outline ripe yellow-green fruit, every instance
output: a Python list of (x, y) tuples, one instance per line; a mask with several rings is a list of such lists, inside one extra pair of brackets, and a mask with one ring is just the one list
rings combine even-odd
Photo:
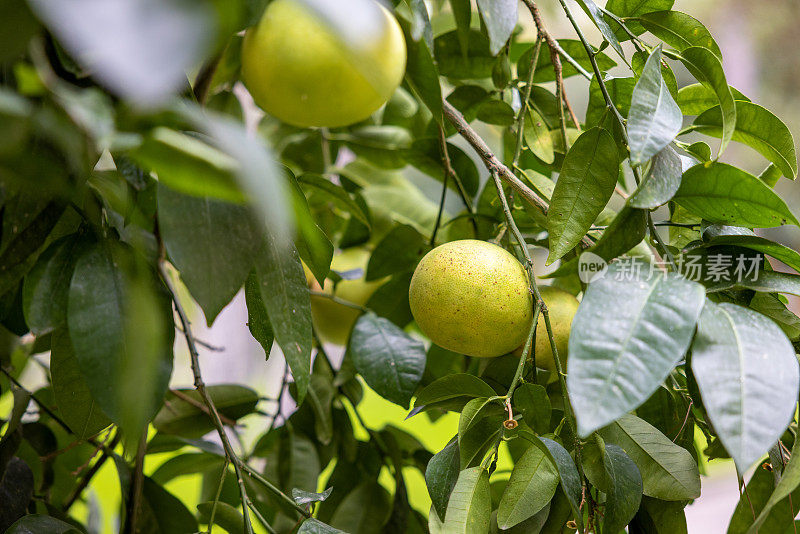
[(401, 28), (390, 12), (374, 0), (274, 0), (266, 9), (260, 22), (245, 34), (242, 52), (242, 70), (244, 83), (258, 105), (266, 112), (287, 123), (302, 127), (340, 127), (366, 119), (389, 99), (402, 80), (406, 63), (406, 45)]
[[(579, 301), (571, 294), (561, 289), (548, 286), (540, 286), (540, 293), (548, 309), (555, 342), (562, 365), (566, 372), (566, 363), (568, 355), (568, 343), (572, 321), (579, 305)], [(535, 354), (536, 366), (554, 373), (557, 371), (543, 316), (540, 315), (537, 325), (536, 331)], [(514, 351), (515, 355), (520, 356), (524, 348), (524, 340), (522, 345)]]
[[(340, 304), (326, 298), (312, 295), (311, 300), (312, 319), (316, 330), (322, 341), (342, 345), (346, 345), (353, 327), (361, 312), (356, 309)], [(310, 271), (306, 271), (307, 279), (312, 289), (332, 294), (340, 298), (357, 304), (364, 305), (385, 280), (380, 280), (369, 282), (365, 281), (363, 273), (360, 278), (350, 280), (342, 279), (336, 285), (336, 289), (331, 279), (326, 279), (323, 289), (310, 275)], [(340, 272), (362, 269), (365, 273), (370, 254), (366, 248), (348, 248), (335, 255), (331, 264), (331, 269)]]
[(527, 272), (514, 256), (499, 246), (476, 240), (458, 240), (436, 247), (421, 260), (413, 275), (410, 287), (410, 304), (412, 313), (420, 329), (437, 345), (455, 352), (477, 357), (496, 357), (509, 353), (525, 341), (532, 319), (532, 298), (529, 291)]

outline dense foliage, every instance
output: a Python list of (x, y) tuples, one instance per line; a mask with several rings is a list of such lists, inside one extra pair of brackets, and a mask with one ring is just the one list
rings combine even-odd
[[(121, 531), (173, 534), (202, 531), (336, 533), (438, 533), (687, 532), (683, 508), (700, 495), (700, 474), (709, 459), (732, 458), (740, 474), (757, 466), (730, 522), (729, 533), (792, 533), (800, 495), (800, 457), (796, 450), (800, 323), (782, 294), (800, 295), (800, 274), (773, 270), (772, 260), (800, 272), (800, 254), (754, 231), (799, 222), (772, 187), (798, 175), (794, 141), (783, 121), (727, 84), (721, 51), (704, 25), (665, 0), (548, 1), (548, 15), (567, 17), (578, 39), (549, 34), (534, 0), (396, 0), (389, 6), (403, 30), (407, 51), (405, 77), (386, 105), (361, 123), (330, 129), (297, 127), (255, 113), (240, 82), (243, 30), (258, 23), (267, 2), (260, 0), (28, 0), (9, 0), (0, 9), (0, 337), (0, 392), (10, 408), (0, 425), (0, 533), (87, 532), (73, 511), (103, 463), (115, 464), (122, 490)], [(436, 245), (463, 239), (490, 241), (508, 249), (527, 270), (535, 319), (521, 351), (494, 358), (473, 358), (437, 347), (414, 325), (408, 289), (418, 261)], [(184, 301), (194, 299), (209, 325), (243, 287), (251, 332), (269, 358), (285, 357), (287, 370), (279, 397), (263, 403), (259, 391), (204, 375)], [(429, 450), (398, 421), (384, 428), (367, 428), (358, 412), (365, 385), (418, 418), (461, 413), (451, 441), (441, 451)], [(537, 283), (561, 288), (581, 300), (570, 331), (567, 356), (557, 342), (570, 327), (551, 321)], [(163, 485), (186, 473), (202, 474), (201, 504), (193, 511)], [(731, 142), (749, 146), (764, 158), (763, 171), (750, 172), (718, 160)], [(176, 341), (189, 347), (195, 388), (169, 389)], [(411, 508), (405, 476), (409, 469), (423, 472), (432, 504), (430, 511)], [(582, 76), (589, 99), (585, 112), (571, 106), (562, 81)], [(31, 392), (19, 378), (29, 366), (45, 366), (48, 385)], [(251, 444), (231, 440), (239, 418), (265, 412), (246, 421), (259, 435)], [(174, 456), (153, 473), (142, 471), (146, 455), (168, 452)], [(320, 340), (348, 343), (343, 361), (330, 357)], [(535, 272), (532, 257), (544, 249), (555, 271)], [(365, 258), (359, 266), (335, 259), (355, 249)], [(291, 395), (299, 408), (281, 414), (282, 400)], [(513, 471), (497, 470), (498, 458), (511, 458)], [(678, 68), (696, 81), (678, 88)], [(596, 31), (585, 34), (577, 18), (592, 22)], [(340, 34), (343, 47), (359, 36)], [(295, 0), (318, 8), (322, 0)], [(550, 363), (537, 367), (537, 352)]]

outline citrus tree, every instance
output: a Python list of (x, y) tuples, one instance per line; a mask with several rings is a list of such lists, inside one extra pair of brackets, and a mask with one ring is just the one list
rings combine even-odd
[[(95, 532), (91, 517), (75, 511), (102, 465), (115, 465), (122, 491), (119, 528), (123, 533), (266, 532), (337, 533), (686, 533), (685, 507), (701, 494), (700, 475), (710, 459), (733, 458), (743, 492), (727, 532), (793, 533), (800, 499), (800, 455), (796, 451), (800, 323), (783, 294), (800, 295), (800, 274), (773, 269), (774, 260), (800, 271), (800, 254), (755, 231), (799, 222), (773, 186), (798, 174), (793, 138), (781, 119), (727, 84), (720, 48), (704, 25), (666, 0), (555, 1), (445, 0), (205, 0), (8, 0), (0, 8), (0, 285), (2, 422), (0, 444), (0, 531), (14, 534)], [(282, 388), (275, 396), (204, 374), (190, 318), (195, 301), (209, 326), (243, 287), (250, 331), (268, 357), (286, 359)], [(446, 447), (430, 451), (398, 421), (381, 428), (369, 427), (359, 412), (366, 386), (418, 419), (460, 413)], [(197, 510), (163, 486), (188, 472), (201, 475)], [(188, 350), (194, 387), (170, 388), (175, 348)], [(749, 146), (763, 164), (747, 171), (720, 160), (731, 143)], [(409, 505), (409, 470), (423, 473), (432, 506), (422, 511)], [(566, 36), (550, 33), (539, 7), (574, 29)], [(22, 374), (32, 368), (45, 369), (46, 385), (34, 389)], [(173, 456), (154, 472), (144, 468), (148, 455), (167, 452)], [(582, 96), (563, 87), (569, 77), (584, 81)], [(241, 418), (246, 420), (251, 439), (237, 439)]]

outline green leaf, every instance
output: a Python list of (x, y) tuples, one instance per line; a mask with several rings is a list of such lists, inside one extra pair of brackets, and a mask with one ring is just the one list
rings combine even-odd
[(174, 327), (172, 310), (169, 299), (157, 289), (155, 275), (134, 256), (133, 252), (118, 242), (103, 241), (86, 248), (77, 261), (69, 290), (67, 323), (76, 358), (94, 399), (111, 419), (124, 428), (129, 436), (134, 437), (140, 432), (162, 404), (172, 370)]
[(733, 135), (737, 122), (736, 106), (731, 89), (727, 83), (721, 61), (708, 48), (694, 46), (681, 50), (681, 54), (677, 57), (700, 83), (712, 90), (716, 95), (722, 111), (722, 128), (721, 143), (718, 156), (722, 154)]
[(469, 48), (470, 30), (472, 14), (471, 4), (471, 0), (449, 0), (452, 12), (455, 20), (458, 38), (463, 53), (466, 57)]
[[(160, 410), (153, 422), (154, 427), (160, 432), (167, 434), (172, 434), (190, 438), (198, 438), (214, 429), (213, 421), (205, 410), (200, 407), (205, 406), (202, 397), (195, 389), (182, 389), (177, 396), (174, 392), (169, 392), (166, 396), (164, 407)], [(206, 390), (221, 415), (231, 420), (235, 421), (244, 416), (254, 412), (259, 399), (259, 394), (254, 390), (245, 386), (234, 384), (207, 385)], [(191, 399), (187, 401), (184, 397)]]
[(329, 273), (333, 252), (333, 246), (327, 236), (315, 221), (310, 209), (305, 195), (294, 177), (290, 174), (289, 178), (291, 194), (295, 217), (297, 232), (295, 243), (301, 257), (306, 263), (320, 285), (324, 285), (325, 279)]
[[(732, 140), (745, 144), (756, 150), (768, 160), (776, 165), (784, 176), (793, 179), (797, 177), (798, 167), (793, 138), (789, 129), (780, 119), (768, 110), (751, 102), (737, 100), (735, 103), (737, 116), (736, 128), (732, 135)], [(690, 129), (695, 131), (716, 137), (721, 137), (723, 124), (722, 115), (719, 105), (705, 111), (696, 118)]]
[(461, 471), (451, 494), (442, 530), (443, 534), (487, 534), (489, 530), (491, 511), (492, 507), (489, 480), (489, 476), (486, 470), (481, 467), (474, 467)]
[[(610, 77), (604, 81), (610, 97), (623, 117), (627, 117), (629, 112), (633, 90), (635, 86), (635, 79), (632, 77)], [(586, 124), (593, 126), (600, 125), (603, 120), (607, 115), (607, 106), (599, 84), (595, 78), (592, 78), (589, 85), (589, 100), (586, 113)]]
[(366, 303), (366, 307), (370, 309), (376, 314), (381, 317), (385, 317), (398, 326), (403, 328), (414, 319), (411, 313), (409, 301), (409, 289), (413, 272), (406, 272), (395, 275), (375, 291)]
[(74, 353), (68, 332), (64, 328), (53, 333), (51, 340), (51, 358), (50, 367), (53, 395), (60, 414), (70, 427), (78, 439), (86, 439), (96, 434), (112, 423), (100, 409), (93, 398), (86, 380), (80, 370), (79, 365)]
[(412, 338), (389, 321), (372, 313), (366, 313), (359, 318), (351, 335), (349, 349), (355, 367), (370, 387), (391, 402), (407, 408), (420, 381), (425, 367), (425, 349), (422, 342)]
[(606, 21), (602, 12), (593, 0), (579, 0), (579, 4), (583, 9), (592, 19), (595, 25), (601, 33), (604, 39), (620, 56), (624, 58), (624, 53), (618, 39), (613, 31)]
[[(409, 163), (437, 180), (442, 181), (445, 174), (438, 140), (427, 138), (422, 138), (414, 141), (412, 148), (406, 151), (404, 155)], [(453, 169), (459, 177), (467, 194), (473, 196), (477, 193), (480, 181), (480, 175), (473, 160), (458, 146), (448, 143), (448, 151)], [(453, 179), (448, 182), (448, 187), (454, 191), (458, 191), (458, 186)]]
[(553, 142), (550, 132), (550, 130), (541, 115), (534, 109), (529, 109), (527, 119), (524, 124), (524, 136), (526, 144), (536, 157), (547, 163), (553, 163), (555, 158)]
[(298, 531), (297, 534), (345, 534), (344, 531), (339, 530), (313, 518), (308, 518), (303, 522)]
[(232, 299), (240, 289), (252, 268), (253, 260), (261, 241), (261, 232), (247, 207), (217, 200), (192, 196), (179, 193), (159, 183), (158, 192), (158, 211), (159, 229), (171, 262), (180, 272), (182, 281), (203, 310), (208, 325), (212, 324), (219, 313)]
[(750, 289), (754, 291), (758, 291), (770, 293), (786, 293), (800, 296), (800, 276), (787, 273), (771, 271), (763, 271), (758, 273), (757, 279), (750, 278), (746, 278), (742, 280), (721, 280), (712, 284), (707, 287), (708, 292), (716, 292), (731, 289)]
[[(800, 440), (795, 440), (792, 450), (792, 454), (782, 472), (780, 479), (753, 523), (747, 531), (747, 534), (756, 534), (761, 526), (776, 512), (782, 512), (786, 517), (793, 516), (791, 512), (787, 513), (785, 506), (788, 502), (787, 497), (795, 492), (800, 485)], [(779, 506), (779, 510), (774, 510), (776, 506)]]
[(38, 514), (26, 515), (14, 523), (6, 532), (6, 534), (38, 534), (42, 533), (53, 534), (81, 534), (81, 531), (72, 525), (49, 516)]
[(142, 492), (143, 497), (152, 512), (158, 527), (158, 534), (192, 534), (198, 531), (197, 521), (180, 500), (160, 486), (149, 477), (145, 477)]
[(547, 217), (548, 229), (550, 233), (550, 252), (546, 264), (551, 264), (577, 245), (592, 225), (611, 197), (617, 182), (619, 163), (616, 144), (608, 132), (600, 128), (593, 128), (582, 133), (566, 155), (552, 197)]
[(401, 225), (394, 228), (377, 244), (370, 257), (367, 267), (365, 280), (369, 281), (377, 280), (390, 275), (409, 271), (413, 271), (420, 259), (428, 250), (428, 244), (424, 237), (412, 227), (407, 225)]
[(460, 34), (456, 29), (438, 36), (434, 42), (434, 52), (440, 75), (455, 79), (478, 79), (490, 77), (495, 63), (495, 57), (491, 54), (489, 42), (486, 36), (477, 30), (469, 30), (466, 54), (462, 51)]
[[(634, 18), (651, 12), (671, 9), (675, 0), (608, 0), (605, 7), (607, 10), (621, 18), (628, 19)], [(630, 39), (630, 37), (615, 21), (610, 21), (609, 23), (621, 41)], [(626, 25), (634, 34), (639, 35), (646, 31), (639, 23), (634, 20), (626, 21)]]
[[(79, 0), (69, 6), (38, 0), (30, 4), (40, 18), (58, 38), (60, 43), (97, 79), (117, 94), (142, 106), (150, 107), (162, 104), (186, 83), (186, 71), (199, 62), (207, 49), (212, 33), (205, 30), (214, 25), (206, 5), (187, 4), (173, 0), (154, 3), (136, 3), (126, 7), (126, 16), (120, 17), (116, 12), (89, 0)], [(171, 54), (163, 53), (165, 49), (173, 50)]]
[(688, 534), (687, 522), (684, 510), (686, 503), (663, 501), (643, 496), (639, 510), (629, 526), (629, 534)]
[(778, 324), (790, 340), (793, 341), (800, 339), (800, 318), (787, 308), (787, 307), (778, 295), (773, 293), (765, 293), (757, 292), (750, 301), (749, 307), (758, 312), (770, 318)]
[(274, 335), (267, 310), (261, 295), (258, 276), (255, 270), (250, 273), (245, 282), (245, 299), (248, 315), (248, 320), (247, 325), (250, 332), (254, 339), (259, 342), (265, 352), (266, 359), (269, 358), (274, 340)]
[(292, 499), (299, 505), (304, 505), (306, 504), (324, 501), (329, 497), (334, 488), (330, 487), (322, 492), (310, 492), (294, 488), (292, 490)]
[(492, 55), (496, 55), (509, 39), (516, 25), (518, 16), (518, 3), (514, 0), (477, 0), (477, 7), (487, 29), (490, 41), (490, 51)]
[(357, 486), (353, 491), (348, 494), (336, 510), (330, 522), (331, 525), (349, 533), (380, 534), (389, 516), (391, 509), (391, 501), (390, 496), (386, 490), (376, 482), (366, 481)]
[(725, 448), (734, 460), (739, 472), (743, 472), (762, 456), (781, 435), (794, 415), (800, 380), (800, 372), (794, 350), (786, 336), (774, 322), (757, 312), (728, 303), (717, 304), (707, 301), (699, 321), (697, 334), (692, 347), (691, 366), (711, 423)]
[(644, 14), (636, 18), (645, 29), (680, 52), (690, 47), (695, 46), (707, 48), (722, 61), (722, 54), (712, 35), (702, 23), (690, 16), (679, 11), (666, 10)]
[[(216, 509), (214, 519), (214, 524), (221, 527), (230, 533), (244, 532), (244, 519), (240, 511), (231, 505), (221, 501), (216, 503)], [(197, 505), (198, 510), (201, 523), (207, 524), (210, 519), (213, 502), (205, 502)]]
[(210, 472), (218, 476), (224, 464), (224, 459), (222, 456), (205, 452), (187, 453), (174, 456), (163, 463), (151, 474), (151, 478), (158, 484), (164, 485), (176, 478), (187, 474), (206, 473)]
[(479, 419), (475, 422), (464, 432), (459, 434), (459, 443), (460, 465), (462, 469), (475, 466), (479, 463), (494, 444), (499, 440), (505, 418), (505, 414), (491, 414)]
[[(438, 70), (433, 55), (434, 51), (424, 39), (414, 40), (411, 34), (411, 26), (401, 19), (401, 26), (406, 37), (407, 55), (407, 61), (405, 79), (412, 90), (431, 112), (437, 122), (442, 122), (442, 94), (439, 79), (439, 69), (443, 69), (442, 65), (438, 65)], [(438, 37), (434, 46), (438, 49), (439, 43)]]
[(369, 227), (370, 223), (368, 216), (361, 207), (346, 190), (342, 187), (321, 176), (313, 174), (303, 174), (297, 180), (302, 184), (307, 185), (324, 194), (339, 206), (347, 211), (360, 222)]
[(635, 464), (626, 454), (624, 450), (614, 444), (606, 444), (603, 460), (609, 486), (607, 494), (604, 522), (604, 532), (617, 532), (621, 530), (632, 520), (638, 509), (642, 498), (642, 478)]
[(521, 413), (526, 423), (539, 434), (544, 434), (549, 433), (552, 410), (550, 400), (544, 387), (538, 384), (524, 383), (517, 387), (514, 392), (513, 399), (513, 404), (517, 411)]
[[(646, 401), (664, 380), (689, 347), (698, 317), (703, 307), (705, 293), (701, 285), (674, 274), (656, 270), (651, 273), (649, 264), (633, 259), (611, 265), (604, 277), (595, 279), (589, 286), (573, 321), (570, 338), (567, 381), (577, 419), (579, 435), (583, 437), (615, 420)], [(613, 327), (609, 322), (609, 314), (613, 311)]]
[(670, 94), (661, 72), (661, 49), (659, 45), (647, 59), (642, 73), (633, 90), (630, 110), (628, 116), (627, 128), (629, 139), (631, 165), (640, 166), (667, 146), (680, 131), (682, 123), (682, 113)]
[[(719, 105), (719, 100), (714, 91), (708, 86), (699, 83), (686, 86), (679, 89), (677, 96), (677, 102), (681, 110), (684, 115), (699, 115), (709, 109)], [(748, 98), (734, 87), (729, 87), (730, 91), (736, 101), (749, 101)]]
[(309, 385), (312, 338), (310, 299), (302, 266), (296, 250), (292, 245), (280, 245), (269, 231), (265, 238), (263, 248), (256, 263), (256, 273), (262, 301), (264, 303), (275, 338), (281, 348), (292, 373), (298, 394), (297, 403), (302, 403)]
[(503, 409), (496, 398), (479, 397), (471, 400), (465, 405), (460, 414), (458, 432), (459, 436), (463, 436), (480, 421), (490, 415), (495, 415), (503, 413)]
[(450, 374), (436, 380), (421, 390), (415, 400), (415, 406), (417, 407), (460, 397), (490, 397), (496, 395), (495, 391), (485, 382), (481, 379), (473, 375), (461, 373)]
[(559, 474), (549, 457), (537, 447), (530, 447), (526, 452), (515, 464), (508, 483), (500, 502), (497, 514), (498, 526), (503, 529), (508, 529), (529, 518), (543, 508), (552, 498), (558, 486), (559, 480)]
[(711, 247), (721, 245), (730, 245), (747, 248), (766, 254), (784, 263), (800, 273), (800, 253), (793, 249), (759, 236), (751, 235), (723, 235), (709, 240), (705, 245)]
[(629, 197), (628, 204), (633, 207), (644, 209), (653, 209), (666, 203), (673, 197), (680, 187), (682, 172), (682, 166), (680, 158), (676, 151), (670, 146), (666, 146), (653, 157), (652, 164), (649, 172), (635, 192)]
[(425, 472), (425, 481), (432, 503), (434, 512), (441, 518), (445, 517), (450, 497), (459, 475), (460, 459), (458, 440), (455, 436), (446, 446), (429, 460)]
[(657, 429), (645, 421), (633, 415), (627, 414), (599, 432), (606, 443), (612, 443), (622, 448), (639, 468), (643, 482), (643, 491), (645, 495), (667, 501), (679, 501), (695, 499), (700, 496), (700, 479), (697, 464), (689, 451), (674, 443)]
[(52, 244), (38, 259), (32, 270), (25, 278), (23, 285), (23, 309), (26, 323), (34, 335), (42, 335), (65, 324), (69, 286), (80, 247), (85, 246), (85, 242), (76, 235), (69, 235)]
[(774, 227), (789, 223), (797, 225), (798, 221), (781, 198), (768, 186), (754, 176), (742, 170), (727, 164), (716, 162), (710, 162), (705, 164), (695, 165), (685, 172), (679, 189), (674, 198), (677, 203), (693, 213), (710, 222), (748, 227)]
[[(198, 139), (162, 126), (152, 130), (140, 146), (126, 154), (140, 165), (156, 173), (160, 183), (178, 192), (199, 197), (208, 197), (231, 202), (243, 203), (247, 197), (236, 184), (234, 176), (235, 163), (230, 157), (219, 150), (208, 145)], [(198, 180), (197, 176), (203, 176), (203, 180)]]

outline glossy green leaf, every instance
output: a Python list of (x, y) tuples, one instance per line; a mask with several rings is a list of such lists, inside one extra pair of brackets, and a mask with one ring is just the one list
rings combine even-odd
[(441, 518), (445, 517), (450, 497), (459, 475), (460, 459), (458, 441), (455, 436), (444, 448), (433, 456), (428, 462), (425, 473), (425, 480), (432, 503), (434, 512)]
[(681, 129), (683, 115), (670, 94), (661, 72), (661, 49), (659, 45), (651, 54), (646, 62), (641, 76), (634, 87), (627, 125), (631, 164), (635, 166), (641, 165), (665, 148), (675, 137)]
[(633, 207), (644, 209), (653, 209), (670, 201), (680, 187), (682, 172), (682, 167), (680, 158), (676, 151), (670, 146), (666, 146), (653, 157), (652, 164), (649, 172), (635, 192), (629, 197), (628, 204)]
[(253, 265), (253, 261), (261, 240), (261, 232), (247, 207), (217, 200), (181, 194), (159, 183), (158, 194), (159, 229), (171, 261), (180, 272), (182, 281), (203, 310), (208, 324), (212, 324), (219, 313), (232, 299), (242, 286)]
[[(442, 94), (439, 79), (439, 69), (443, 67), (434, 62), (434, 51), (424, 39), (414, 40), (411, 34), (411, 28), (403, 21), (401, 25), (406, 36), (407, 54), (407, 63), (405, 73), (405, 77), (411, 89), (433, 114), (434, 119), (441, 122), (442, 118)], [(439, 40), (438, 38), (433, 45), (438, 46)]]
[(66, 316), (69, 285), (80, 248), (85, 245), (85, 241), (74, 235), (70, 235), (52, 244), (39, 258), (31, 271), (25, 278), (23, 286), (23, 309), (26, 322), (34, 335), (42, 335), (66, 323)]
[[(244, 532), (244, 519), (240, 511), (226, 502), (217, 502), (214, 523), (229, 532)], [(197, 505), (201, 523), (207, 524), (210, 518), (213, 502), (205, 502)]]
[(494, 398), (479, 397), (471, 400), (465, 405), (461, 412), (459, 420), (459, 426), (458, 431), (460, 437), (474, 427), (477, 422), (490, 415), (495, 415), (503, 413), (503, 409), (498, 400)]
[(524, 124), (524, 137), (526, 144), (536, 157), (547, 163), (553, 163), (555, 158), (553, 143), (550, 131), (541, 115), (534, 109), (530, 109), (528, 113), (527, 119)]
[(758, 312), (770, 318), (777, 323), (791, 341), (797, 341), (800, 337), (800, 317), (788, 309), (786, 305), (777, 294), (757, 292), (750, 301), (749, 307)]
[(487, 30), (490, 41), (490, 51), (492, 55), (496, 55), (509, 39), (516, 25), (518, 16), (518, 3), (514, 0), (477, 0), (477, 6)]
[(570, 338), (567, 381), (577, 419), (579, 435), (585, 436), (615, 420), (644, 402), (664, 380), (689, 347), (698, 317), (703, 307), (705, 293), (701, 285), (673, 274), (651, 269), (649, 264), (636, 260), (612, 263), (604, 277), (595, 279), (589, 286), (573, 321)]
[(589, 229), (612, 195), (617, 182), (619, 163), (616, 144), (608, 132), (600, 128), (592, 128), (582, 134), (571, 147), (564, 160), (551, 200), (547, 216), (548, 229), (550, 233), (550, 252), (547, 263), (551, 264), (577, 245)]
[(421, 406), (460, 397), (490, 397), (496, 395), (495, 391), (483, 380), (473, 375), (462, 373), (450, 374), (436, 380), (421, 390), (415, 400), (415, 406)]
[(261, 295), (258, 277), (254, 269), (245, 281), (245, 299), (248, 316), (247, 326), (254, 339), (259, 342), (265, 352), (265, 355), (268, 360), (275, 337), (274, 335), (267, 310)]
[(758, 277), (744, 277), (741, 281), (734, 277), (730, 280), (722, 280), (707, 285), (708, 292), (716, 292), (731, 289), (748, 289), (770, 293), (785, 293), (800, 296), (800, 275), (786, 273), (773, 271), (763, 271), (758, 273)]
[(771, 187), (775, 186), (782, 175), (782, 172), (777, 167), (774, 163), (770, 163), (758, 176), (758, 178)]
[(593, 22), (603, 36), (604, 40), (608, 42), (611, 47), (622, 57), (624, 57), (624, 53), (617, 37), (605, 19), (603, 13), (593, 0), (579, 0), (579, 4), (583, 9), (591, 18)]
[(473, 467), (461, 471), (451, 494), (442, 530), (442, 534), (485, 534), (489, 532), (490, 519), (492, 507), (489, 480), (489, 476), (486, 470), (481, 467)]
[[(699, 83), (685, 86), (679, 89), (676, 100), (683, 114), (688, 115), (699, 115), (709, 109), (719, 105), (719, 100), (716, 94), (709, 86)], [(736, 101), (749, 101), (748, 98), (734, 87), (729, 87), (730, 91)]]
[(645, 495), (668, 501), (679, 501), (695, 499), (700, 496), (700, 477), (697, 465), (690, 452), (674, 443), (657, 429), (645, 421), (633, 415), (627, 414), (599, 432), (605, 441), (620, 446), (637, 465), (643, 481), (643, 491)]
[(603, 461), (609, 487), (607, 493), (607, 498), (603, 525), (606, 532), (618, 532), (632, 520), (638, 509), (642, 498), (642, 478), (635, 464), (626, 454), (624, 450), (614, 444), (606, 444)]
[(788, 513), (786, 508), (789, 503), (787, 497), (795, 493), (800, 485), (800, 440), (795, 440), (791, 455), (781, 474), (780, 479), (753, 523), (747, 530), (747, 534), (753, 534), (757, 533), (771, 516), (782, 513), (784, 517), (789, 517), (793, 515), (790, 511)]
[[(214, 429), (213, 421), (206, 411), (201, 408), (204, 404), (201, 395), (194, 389), (179, 390), (179, 396), (170, 391), (166, 396), (164, 407), (160, 410), (153, 422), (154, 427), (160, 432), (167, 434), (173, 434), (191, 438), (198, 438)], [(248, 387), (235, 384), (214, 384), (206, 387), (207, 392), (222, 416), (234, 421), (246, 415), (254, 412), (259, 399), (259, 393)]]
[(676, 202), (691, 212), (710, 222), (748, 227), (773, 227), (789, 223), (798, 224), (797, 220), (785, 203), (771, 188), (754, 176), (742, 170), (727, 164), (717, 162), (695, 165), (685, 172), (679, 189), (674, 198)]
[(684, 510), (685, 506), (684, 502), (671, 502), (659, 500), (644, 496), (642, 500), (639, 510), (629, 526), (629, 534), (688, 534), (687, 522)]
[(158, 527), (156, 534), (194, 534), (198, 529), (197, 520), (188, 510), (182, 501), (159, 485), (149, 477), (145, 477), (143, 482), (142, 495), (152, 513)]
[[(609, 77), (605, 80), (605, 84), (610, 97), (623, 117), (627, 117), (630, 107), (632, 94), (635, 83), (634, 77)], [(606, 116), (607, 110), (607, 106), (602, 91), (598, 82), (594, 78), (590, 81), (589, 88), (589, 100), (586, 113), (586, 124), (592, 126), (599, 126)]]
[(187, 453), (174, 456), (163, 463), (150, 475), (154, 482), (163, 485), (178, 477), (185, 475), (210, 472), (218, 476), (221, 471), (224, 464), (224, 457), (218, 455), (205, 452)]
[(135, 436), (154, 415), (163, 402), (172, 369), (174, 328), (173, 317), (169, 299), (157, 289), (155, 275), (142, 265), (129, 249), (117, 242), (105, 241), (87, 247), (77, 261), (69, 291), (67, 323), (76, 358), (94, 399), (111, 419), (123, 427), (130, 436)]
[(341, 503), (331, 519), (330, 524), (335, 527), (349, 533), (357, 532), (367, 534), (381, 534), (384, 525), (390, 514), (390, 496), (386, 490), (376, 482), (365, 481), (358, 485)]
[[(732, 135), (732, 140), (745, 144), (756, 150), (768, 160), (776, 165), (784, 176), (793, 179), (797, 176), (798, 166), (793, 137), (789, 129), (781, 120), (768, 110), (752, 102), (736, 100), (737, 119), (736, 128)], [(705, 111), (696, 118), (690, 130), (718, 137), (722, 137), (722, 115), (719, 105)]]
[(407, 408), (420, 381), (425, 367), (426, 353), (423, 343), (412, 338), (389, 321), (372, 313), (366, 313), (359, 318), (351, 335), (349, 349), (354, 365), (367, 384), (382, 396), (394, 403)]
[(50, 368), (53, 393), (60, 415), (79, 439), (86, 439), (96, 434), (112, 423), (94, 400), (86, 380), (80, 370), (79, 365), (74, 353), (68, 332), (64, 328), (53, 333), (51, 344), (51, 357)]
[(733, 135), (737, 123), (736, 106), (731, 89), (727, 83), (720, 59), (712, 51), (704, 47), (693, 46), (682, 50), (678, 57), (690, 72), (700, 83), (709, 88), (716, 94), (722, 113), (722, 130), (719, 154), (722, 154)]
[(738, 469), (743, 472), (764, 454), (783, 432), (794, 414), (800, 379), (800, 372), (794, 350), (786, 336), (774, 322), (752, 310), (727, 303), (717, 304), (707, 301), (699, 321), (697, 335), (692, 347), (691, 365), (711, 423), (725, 448), (733, 457)]
[(689, 47), (696, 46), (707, 48), (722, 61), (722, 54), (712, 35), (703, 24), (689, 15), (678, 11), (668, 10), (644, 14), (635, 19), (648, 31), (677, 50), (682, 51)]
[(268, 232), (255, 266), (261, 297), (266, 309), (275, 338), (281, 348), (291, 370), (298, 393), (298, 404), (303, 402), (309, 383), (312, 336), (310, 301), (305, 275), (296, 249), (291, 245), (282, 245)]
[(302, 523), (297, 533), (298, 534), (346, 534), (342, 531), (313, 518), (309, 518)]
[(369, 218), (362, 208), (344, 188), (321, 176), (309, 173), (298, 176), (298, 182), (311, 187), (325, 195), (340, 207), (348, 212), (360, 222), (366, 226), (370, 225)]
[(513, 405), (516, 410), (521, 413), (526, 423), (539, 434), (545, 434), (549, 432), (552, 409), (550, 400), (544, 387), (538, 384), (524, 383), (515, 388), (513, 399)]
[(530, 447), (522, 457), (516, 461), (507, 486), (501, 499), (497, 514), (498, 526), (503, 529), (508, 529), (529, 518), (543, 508), (552, 498), (558, 486), (559, 476), (557, 469), (548, 456), (537, 447)]
[(796, 271), (800, 272), (800, 253), (793, 249), (762, 237), (753, 235), (723, 235), (709, 240), (706, 244), (707, 246), (730, 245), (746, 248), (757, 251), (770, 256), (784, 263)]
[(289, 187), (293, 205), (297, 230), (295, 242), (299, 255), (309, 268), (320, 285), (324, 285), (325, 279), (329, 273), (334, 251), (332, 243), (323, 230), (319, 227), (312, 214), (305, 195), (294, 177), (290, 174), (289, 179), (290, 183)]
[(6, 532), (6, 534), (38, 534), (42, 533), (53, 534), (81, 534), (81, 530), (70, 524), (49, 516), (38, 514), (26, 515), (14, 523)]
[[(621, 18), (629, 19), (637, 17), (647, 13), (671, 9), (675, 0), (608, 0), (605, 5), (605, 9)], [(627, 40), (631, 37), (615, 22), (609, 20), (609, 24), (614, 30), (620, 41)], [(626, 21), (627, 28), (637, 35), (645, 32), (645, 30), (639, 23), (634, 20)]]
[(476, 420), (469, 428), (459, 435), (460, 468), (464, 469), (478, 465), (493, 445), (499, 441), (502, 428), (502, 424), (505, 419), (505, 414), (490, 414), (485, 417)]
[(377, 280), (390, 275), (403, 272), (413, 271), (420, 259), (428, 251), (428, 244), (425, 238), (411, 226), (401, 225), (394, 228), (377, 244), (370, 257), (365, 276), (366, 281)]

